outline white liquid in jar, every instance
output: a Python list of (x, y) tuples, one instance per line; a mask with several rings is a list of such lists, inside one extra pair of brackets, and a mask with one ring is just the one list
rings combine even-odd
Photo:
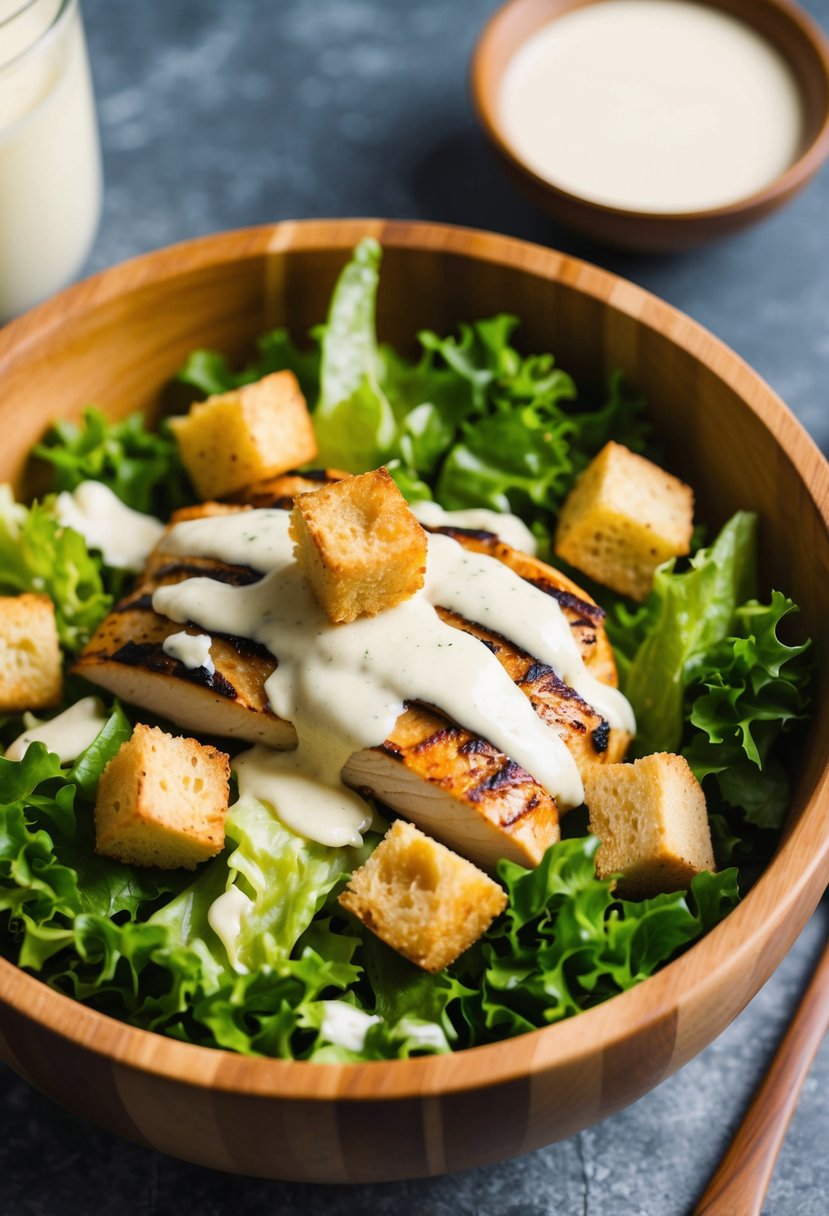
[(542, 178), (571, 193), (602, 204), (646, 212), (675, 213), (718, 207), (744, 199), (771, 183), (797, 159), (802, 141), (802, 105), (795, 76), (775, 48), (747, 25), (724, 12), (689, 0), (607, 0), (569, 12), (529, 37), (506, 68), (499, 102), (505, 134), (521, 160)]
[(79, 270), (91, 246), (100, 213), (102, 185), (99, 145), (85, 41), (77, 0), (36, 0), (21, 12), (22, 0), (0, 0), (0, 321), (21, 313), (68, 282)]

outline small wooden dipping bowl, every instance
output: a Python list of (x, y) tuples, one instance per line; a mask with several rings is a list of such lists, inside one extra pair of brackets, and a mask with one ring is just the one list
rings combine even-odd
[(787, 830), (775, 858), (738, 908), (705, 938), (642, 985), (575, 1018), (502, 1043), (447, 1056), (343, 1066), (248, 1058), (185, 1044), (117, 1022), (51, 990), (39, 980), (0, 958), (0, 1055), (14, 1070), (71, 1111), (133, 1141), (209, 1167), (252, 1175), (319, 1182), (385, 1181), (477, 1167), (571, 1135), (639, 1098), (708, 1045), (746, 1005), (785, 955), (814, 909), (829, 877), (829, 469), (818, 450), (780, 400), (734, 353), (676, 310), (613, 275), (552, 251), (503, 237), (433, 225), (350, 220), (282, 224), (214, 236), (141, 257), (64, 292), (0, 332), (0, 477), (25, 490), (28, 452), (55, 415), (76, 419), (89, 402), (118, 417), (136, 409), (157, 411), (162, 388), (194, 347), (213, 347), (241, 360), (264, 329), (287, 322), (299, 339), (323, 317), (333, 284), (354, 243), (369, 233), (385, 248), (378, 312), (381, 337), (411, 351), (419, 328), (447, 331), (457, 323), (503, 311), (521, 316), (520, 343), (529, 351), (551, 351), (576, 378), (584, 401), (599, 392), (606, 371), (621, 367), (647, 396), (668, 465), (695, 487), (699, 516), (715, 529), (738, 507), (760, 514), (763, 588), (781, 587), (803, 608), (797, 629), (814, 636), (823, 674), (810, 734), (797, 770)]
[(511, 0), (488, 21), (477, 43), (471, 64), (471, 86), (474, 103), (484, 130), (510, 173), (536, 203), (556, 220), (604, 244), (654, 252), (680, 251), (715, 240), (760, 220), (788, 202), (810, 181), (829, 154), (829, 39), (808, 15), (791, 0), (697, 0), (735, 17), (767, 39), (790, 66), (801, 93), (803, 130), (800, 154), (793, 164), (767, 186), (733, 203), (708, 209), (668, 213), (627, 209), (592, 201), (557, 186), (531, 169), (517, 152), (501, 119), (501, 95), (505, 73), (515, 54), (540, 30), (571, 11), (606, 0)]

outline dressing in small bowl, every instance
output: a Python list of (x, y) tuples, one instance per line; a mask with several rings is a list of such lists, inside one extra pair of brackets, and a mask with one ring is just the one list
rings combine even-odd
[(787, 0), (722, 0), (718, 4), (687, 0), (512, 0), (490, 23), (479, 42), (472, 70), (477, 107), (491, 140), (542, 205), (558, 219), (609, 243), (656, 249), (679, 248), (708, 240), (759, 218), (789, 199), (813, 174), (829, 150), (829, 45), (819, 29)]

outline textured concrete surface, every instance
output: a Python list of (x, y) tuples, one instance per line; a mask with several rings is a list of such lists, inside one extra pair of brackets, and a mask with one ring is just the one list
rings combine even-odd
[[(289, 217), (360, 214), (437, 219), (504, 231), (577, 253), (639, 282), (688, 312), (738, 350), (779, 391), (823, 446), (829, 449), (829, 222), (829, 173), (825, 172), (791, 207), (762, 226), (702, 252), (664, 259), (617, 254), (574, 238), (537, 213), (506, 181), (474, 123), (467, 97), (467, 62), (477, 32), (496, 4), (490, 0), (146, 0), (142, 5), (83, 0), (105, 152), (106, 198), (102, 227), (88, 269), (95, 270), (147, 249), (209, 231)], [(299, 1214), (314, 1216), (673, 1216), (687, 1215), (728, 1142), (789, 1019), (829, 929), (829, 908), (823, 907), (772, 980), (723, 1036), (686, 1068), (627, 1110), (568, 1141), (500, 1166), (426, 1182), (367, 1188), (324, 1188), (238, 1179), (162, 1158), (81, 1124), (6, 1072), (0, 1078), (0, 1216), (82, 1216), (103, 1211), (132, 1216)], [(829, 1049), (824, 1046), (805, 1088), (763, 1211), (769, 1216), (826, 1216), (829, 1207)], [(829, 29), (829, 0), (808, 0), (806, 7)]]

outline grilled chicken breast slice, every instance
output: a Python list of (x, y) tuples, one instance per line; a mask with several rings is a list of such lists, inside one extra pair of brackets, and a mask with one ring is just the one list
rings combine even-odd
[[(383, 745), (357, 753), (348, 763), (342, 776), (352, 786), (375, 796), (450, 846), (490, 870), (502, 856), (529, 866), (537, 864), (547, 847), (559, 838), (557, 803), (528, 773), (490, 745), (428, 708), (409, 706)], [(216, 671), (190, 670), (163, 651), (164, 639), (182, 627), (152, 612), (152, 595), (156, 587), (200, 575), (239, 585), (257, 580), (256, 572), (209, 559), (177, 559), (156, 550), (137, 589), (108, 616), (76, 662), (78, 673), (130, 702), (170, 718), (187, 729), (285, 748), (296, 744), (294, 728), (271, 712), (263, 688), (276, 663), (270, 654), (246, 639), (215, 636), (210, 650)], [(580, 768), (595, 761), (620, 759), (628, 738), (608, 725), (549, 670), (502, 638), (441, 609), (444, 620), (482, 639), (531, 700), (537, 711), (564, 737)], [(575, 595), (574, 585), (565, 580), (569, 601), (562, 604), (584, 656), (594, 670), (601, 652), (601, 610)], [(221, 504), (207, 504), (178, 513), (173, 522), (240, 509)], [(450, 529), (461, 543), (500, 547), (510, 555), (515, 553), (489, 534), (468, 535)], [(555, 581), (557, 572), (528, 558), (534, 577)]]
[[(500, 560), (517, 574), (557, 600), (567, 618), (581, 651), (583, 661), (596, 678), (614, 687), (618, 685), (618, 676), (612, 648), (603, 627), (605, 611), (575, 583), (559, 571), (533, 556), (512, 548), (493, 533), (444, 525), (439, 527), (426, 527), (426, 532), (436, 532), (451, 536), (466, 548)], [(234, 497), (234, 502), (248, 507), (290, 509), (297, 494), (313, 491), (351, 475), (336, 469), (315, 469), (303, 473), (291, 472), (262, 480), (238, 492)]]

